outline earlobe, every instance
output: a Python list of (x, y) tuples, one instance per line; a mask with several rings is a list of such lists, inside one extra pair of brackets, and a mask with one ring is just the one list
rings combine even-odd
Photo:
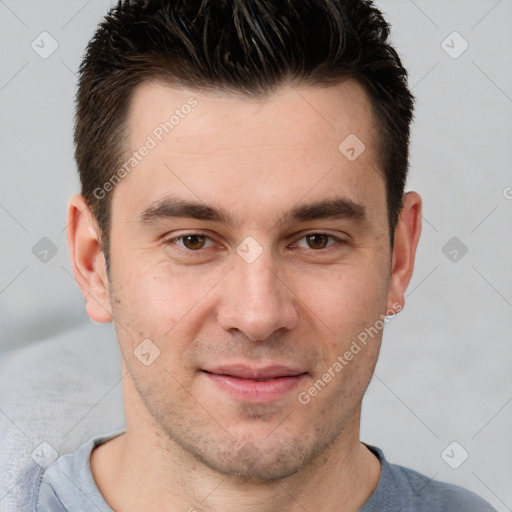
[(100, 323), (107, 323), (112, 321), (112, 314), (108, 290), (108, 281), (104, 256), (101, 250), (100, 235), (95, 219), (84, 197), (80, 195), (75, 195), (69, 200), (67, 219), (67, 237), (73, 271), (76, 280), (86, 300), (86, 309), (89, 316), (93, 321)]
[(390, 289), (388, 295), (388, 309), (401, 310), (405, 302), (405, 292), (412, 276), (414, 265), (416, 251), (421, 232), (421, 219), (422, 201), (420, 196), (415, 192), (408, 192), (404, 197), (403, 207), (395, 231)]

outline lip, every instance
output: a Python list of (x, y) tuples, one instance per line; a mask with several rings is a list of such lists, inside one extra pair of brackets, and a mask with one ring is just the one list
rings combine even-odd
[(209, 373), (219, 375), (226, 375), (243, 379), (270, 379), (274, 378), (295, 376), (306, 372), (302, 370), (287, 366), (281, 365), (266, 365), (268, 366), (258, 368), (240, 364), (236, 364), (232, 365), (226, 365), (203, 369)]
[(219, 388), (236, 399), (250, 402), (267, 403), (280, 399), (296, 388), (308, 373), (298, 369), (280, 365), (275, 365), (258, 368), (244, 365), (230, 365), (201, 370), (205, 376)]

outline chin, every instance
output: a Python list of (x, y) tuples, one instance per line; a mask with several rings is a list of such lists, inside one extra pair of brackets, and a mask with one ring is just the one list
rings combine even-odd
[(296, 431), (273, 425), (270, 429), (268, 424), (264, 427), (260, 424), (257, 428), (254, 424), (251, 429), (246, 425), (241, 429), (232, 429), (219, 431), (207, 433), (198, 428), (194, 429), (193, 434), (185, 436), (167, 432), (168, 436), (199, 462), (215, 472), (225, 476), (239, 478), (246, 481), (257, 482), (265, 482), (282, 480), (298, 472), (318, 455), (325, 447), (314, 433), (307, 436), (302, 428)]
[(248, 442), (239, 449), (228, 452), (221, 452), (212, 457), (207, 454), (194, 453), (195, 457), (206, 466), (215, 471), (226, 476), (234, 477), (251, 482), (265, 482), (282, 480), (298, 472), (307, 462), (303, 447), (297, 446), (281, 446), (271, 451), (267, 449), (261, 450), (252, 442)]

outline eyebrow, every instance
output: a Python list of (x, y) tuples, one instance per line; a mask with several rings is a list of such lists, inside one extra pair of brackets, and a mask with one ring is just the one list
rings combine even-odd
[(230, 214), (224, 209), (206, 205), (205, 203), (186, 200), (172, 196), (170, 196), (151, 204), (137, 217), (137, 222), (143, 225), (155, 223), (161, 220), (173, 218), (190, 218), (216, 222), (224, 224), (230, 227), (234, 225), (234, 220)]
[[(142, 225), (152, 224), (162, 220), (174, 218), (189, 218), (220, 223), (232, 228), (236, 223), (234, 217), (224, 209), (211, 206), (201, 202), (190, 201), (180, 198), (170, 196), (150, 204), (138, 217), (136, 222)], [(306, 204), (295, 205), (292, 209), (284, 213), (277, 223), (281, 225), (287, 223), (313, 221), (323, 219), (343, 219), (364, 222), (367, 217), (365, 206), (348, 198), (337, 197), (321, 200)]]

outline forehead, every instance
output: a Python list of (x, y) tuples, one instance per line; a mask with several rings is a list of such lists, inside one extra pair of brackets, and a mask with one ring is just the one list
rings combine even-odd
[[(277, 145), (289, 142), (302, 142), (310, 151), (319, 140), (331, 139), (336, 150), (341, 136), (353, 133), (373, 146), (374, 130), (373, 114), (369, 98), (363, 86), (355, 79), (347, 79), (330, 87), (296, 85), (283, 85), (270, 94), (251, 96), (237, 92), (215, 90), (206, 92), (192, 89), (180, 88), (153, 81), (143, 83), (136, 88), (132, 97), (128, 118), (129, 142), (136, 142), (151, 133), (157, 138), (163, 136), (170, 145), (174, 140), (184, 153), (187, 149), (199, 150), (198, 145), (202, 146), (204, 151), (211, 149), (229, 149), (250, 136), (253, 146), (265, 144)], [(160, 125), (171, 124), (167, 131)], [(216, 135), (214, 140), (211, 136), (213, 130)], [(172, 131), (173, 137), (165, 137)], [(189, 117), (192, 121), (184, 122)]]
[(273, 200), (281, 208), (289, 206), (307, 194), (313, 199), (323, 198), (330, 191), (356, 201), (370, 202), (375, 194), (383, 195), (384, 183), (379, 163), (373, 117), (370, 101), (364, 89), (357, 81), (350, 79), (329, 87), (285, 85), (266, 96), (252, 97), (224, 92), (208, 92), (174, 87), (156, 82), (145, 82), (134, 91), (128, 117), (127, 141), (130, 153), (146, 146), (152, 147), (120, 186), (121, 190), (131, 183), (138, 196), (133, 199), (141, 209), (167, 194), (180, 195), (189, 198), (222, 202), (222, 206), (262, 213), (262, 205), (271, 209)]

